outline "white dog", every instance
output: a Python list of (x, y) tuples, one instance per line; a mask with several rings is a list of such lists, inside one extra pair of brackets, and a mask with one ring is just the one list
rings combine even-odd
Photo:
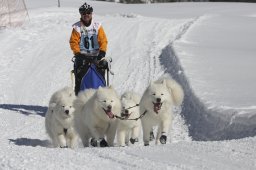
[(141, 118), (143, 130), (143, 138), (145, 146), (149, 145), (150, 137), (150, 132), (153, 126), (158, 126), (158, 131), (156, 139), (156, 144), (160, 143), (165, 144), (167, 139), (167, 135), (169, 131), (172, 120), (173, 111), (172, 110), (174, 105), (181, 105), (184, 97), (184, 93), (182, 88), (175, 80), (168, 78), (163, 78), (151, 83), (144, 93), (140, 102), (140, 112), (145, 115)]
[(133, 92), (127, 92), (123, 94), (121, 98), (122, 110), (121, 119), (118, 120), (117, 135), (117, 141), (119, 146), (123, 146), (128, 145), (129, 141), (129, 136), (131, 136), (130, 141), (133, 144), (137, 141), (140, 133), (141, 127), (141, 120), (139, 119), (140, 115), (139, 105), (140, 99), (140, 97), (136, 94)]
[[(92, 146), (101, 146), (99, 147), (113, 146), (116, 132), (117, 123), (116, 116), (120, 116), (121, 110), (121, 103), (119, 98), (115, 90), (111, 87), (99, 87), (99, 90), (90, 89), (80, 92), (77, 99), (74, 104), (75, 108), (76, 118), (75, 116), (76, 127), (77, 131), (81, 138), (84, 146), (87, 147), (89, 146), (89, 138), (92, 138), (91, 143)], [(104, 138), (106, 134), (107, 142)]]
[(74, 129), (73, 122), (73, 112), (74, 114), (73, 102), (75, 99), (75, 95), (72, 88), (66, 87), (56, 92), (52, 95), (50, 100), (48, 109), (45, 118), (45, 123), (46, 131), (50, 137), (52, 141), (54, 147), (59, 147), (64, 148), (62, 147), (74, 148), (76, 144), (77, 140), (77, 134)]

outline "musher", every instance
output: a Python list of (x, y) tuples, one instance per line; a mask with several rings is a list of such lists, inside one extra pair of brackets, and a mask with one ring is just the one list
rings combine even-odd
[(92, 19), (93, 8), (89, 4), (85, 3), (79, 8), (79, 12), (81, 16), (80, 21), (73, 24), (73, 28), (72, 33), (70, 39), (70, 46), (74, 54), (74, 63), (75, 85), (75, 94), (77, 95), (81, 88), (80, 89), (81, 82), (84, 76), (87, 72), (89, 68), (92, 63), (96, 65), (96, 70), (102, 77), (105, 82), (105, 69), (107, 69), (108, 65), (107, 61), (105, 59), (107, 48), (108, 41), (101, 23), (98, 22)]

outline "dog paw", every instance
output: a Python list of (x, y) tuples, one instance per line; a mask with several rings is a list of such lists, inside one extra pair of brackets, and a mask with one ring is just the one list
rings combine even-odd
[(97, 147), (97, 140), (94, 138), (92, 138), (90, 142), (90, 143), (93, 147)]
[(132, 139), (134, 138), (130, 138), (130, 141), (133, 145), (134, 143), (139, 141), (138, 138)]
[(154, 134), (151, 130), (150, 135), (150, 141), (153, 141), (155, 139)]
[(131, 138), (130, 137), (130, 142), (133, 144), (136, 142), (135, 139)]
[(167, 136), (166, 135), (162, 135), (160, 138), (160, 143), (162, 144), (166, 144), (167, 138)]
[(144, 146), (149, 146), (149, 143), (144, 143)]
[(60, 146), (60, 148), (68, 148), (68, 146)]
[(105, 139), (101, 139), (100, 143), (100, 147), (108, 147), (108, 144)]
[(104, 138), (102, 138), (98, 140), (97, 140), (94, 138), (92, 138), (90, 142), (90, 144), (94, 147), (99, 147), (97, 146), (102, 147), (108, 147), (108, 144)]

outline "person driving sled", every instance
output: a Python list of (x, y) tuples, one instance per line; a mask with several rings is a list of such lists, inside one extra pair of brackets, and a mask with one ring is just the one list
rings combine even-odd
[(74, 61), (75, 86), (75, 94), (77, 95), (80, 90), (80, 86), (84, 75), (85, 75), (89, 68), (91, 63), (93, 63), (96, 65), (96, 69), (102, 76), (105, 82), (105, 70), (108, 64), (106, 60), (104, 59), (106, 54), (108, 41), (102, 25), (98, 22), (92, 19), (93, 7), (85, 3), (79, 8), (79, 12), (81, 16), (80, 21), (76, 22), (72, 27), (73, 27), (69, 43), (72, 51), (73, 51), (75, 60)]

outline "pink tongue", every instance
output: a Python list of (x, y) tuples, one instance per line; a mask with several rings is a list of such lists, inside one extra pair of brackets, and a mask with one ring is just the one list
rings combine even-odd
[(154, 110), (157, 114), (158, 112), (161, 108), (160, 104), (159, 103), (155, 103), (157, 104), (154, 104)]
[(110, 118), (114, 118), (114, 114), (110, 111), (106, 111), (106, 113), (109, 117)]

